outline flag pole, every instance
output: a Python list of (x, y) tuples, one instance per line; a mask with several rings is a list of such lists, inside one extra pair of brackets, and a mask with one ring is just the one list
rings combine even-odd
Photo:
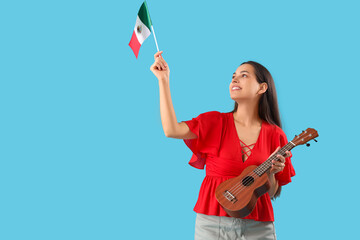
[(154, 36), (154, 38), (156, 45), (157, 50), (159, 53), (159, 50), (156, 38), (155, 33), (151, 19), (148, 6), (147, 5), (146, 0), (144, 2), (146, 6), (148, 14), (151, 24), (152, 31)]
[(157, 49), (158, 53), (159, 51), (159, 50), (156, 38), (155, 33), (153, 26), (152, 24), (151, 26), (153, 33), (156, 45)]

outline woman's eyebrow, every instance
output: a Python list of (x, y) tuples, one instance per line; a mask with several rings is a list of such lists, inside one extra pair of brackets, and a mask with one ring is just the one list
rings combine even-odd
[[(244, 72), (248, 73), (250, 72), (243, 70), (245, 71), (241, 71), (240, 74)], [(235, 73), (234, 71), (233, 75), (237, 74)]]

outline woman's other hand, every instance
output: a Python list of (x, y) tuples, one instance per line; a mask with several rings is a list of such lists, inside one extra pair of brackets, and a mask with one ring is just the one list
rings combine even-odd
[[(279, 154), (276, 157), (279, 159), (277, 160), (273, 160), (272, 162), (273, 164), (270, 170), (270, 174), (275, 174), (282, 171), (284, 169), (285, 165), (285, 158), (292, 156), (290, 155), (292, 154), (288, 151), (285, 152), (285, 154), (287, 155), (283, 156)], [(279, 146), (272, 154), (272, 155), (276, 153), (280, 148)]]

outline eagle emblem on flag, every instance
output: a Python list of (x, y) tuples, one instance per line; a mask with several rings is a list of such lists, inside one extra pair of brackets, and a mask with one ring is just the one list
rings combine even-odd
[(142, 28), (139, 24), (137, 27), (137, 32), (140, 34), (142, 30)]

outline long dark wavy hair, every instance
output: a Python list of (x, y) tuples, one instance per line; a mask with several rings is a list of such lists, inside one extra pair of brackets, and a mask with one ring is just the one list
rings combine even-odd
[[(248, 61), (241, 64), (240, 66), (244, 64), (249, 64), (253, 66), (255, 70), (256, 79), (259, 84), (263, 83), (267, 83), (268, 87), (267, 91), (260, 96), (258, 112), (260, 118), (265, 121), (271, 124), (274, 124), (281, 128), (282, 127), (281, 122), (278, 104), (276, 91), (274, 81), (269, 71), (262, 65), (256, 62), (252, 61)], [(236, 101), (235, 102), (234, 108), (231, 112), (233, 113), (237, 111), (238, 105)]]
[[(276, 91), (274, 81), (269, 71), (262, 65), (256, 62), (252, 61), (248, 61), (241, 64), (240, 66), (244, 64), (249, 64), (253, 66), (255, 70), (256, 79), (259, 84), (263, 83), (267, 83), (268, 87), (267, 91), (260, 96), (258, 111), (259, 117), (263, 120), (271, 124), (274, 124), (281, 128), (282, 127), (281, 122), (278, 104)], [(279, 186), (277, 190), (272, 199), (279, 197), (281, 192), (281, 186)], [(235, 102), (234, 108), (231, 112), (233, 113), (237, 111), (238, 105), (236, 101)]]

